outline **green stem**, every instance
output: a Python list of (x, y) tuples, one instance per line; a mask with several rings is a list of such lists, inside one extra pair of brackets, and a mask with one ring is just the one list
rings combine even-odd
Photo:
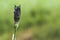
[(14, 26), (14, 40), (16, 40), (16, 26)]
[(13, 33), (12, 40), (16, 40), (16, 32), (18, 27), (18, 23), (15, 23), (14, 26), (14, 31), (13, 29), (14, 32)]

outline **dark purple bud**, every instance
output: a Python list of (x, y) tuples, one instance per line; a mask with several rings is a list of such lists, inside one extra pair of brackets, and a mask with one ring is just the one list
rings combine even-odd
[(17, 22), (18, 22), (20, 18), (21, 10), (20, 6), (16, 6), (15, 4), (14, 13), (14, 21)]

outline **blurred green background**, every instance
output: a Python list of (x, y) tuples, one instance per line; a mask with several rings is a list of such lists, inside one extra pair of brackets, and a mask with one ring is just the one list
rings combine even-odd
[[(0, 40), (11, 40), (12, 32), (13, 32), (14, 22), (14, 5), (21, 5), (21, 11), (20, 22), (19, 27), (17, 31), (17, 36), (18, 34), (17, 39), (17, 40), (21, 40), (19, 38), (21, 37), (18, 35), (22, 35), (20, 34), (26, 30), (30, 30), (32, 32), (33, 36), (32, 40), (60, 40), (60, 0), (0, 0)], [(27, 34), (29, 34), (28, 32)]]

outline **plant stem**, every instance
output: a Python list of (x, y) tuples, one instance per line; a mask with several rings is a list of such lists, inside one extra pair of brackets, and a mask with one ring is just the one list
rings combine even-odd
[(12, 31), (14, 31), (12, 36), (12, 40), (16, 40), (16, 32), (18, 27), (18, 23), (15, 23), (14, 26), (14, 30)]

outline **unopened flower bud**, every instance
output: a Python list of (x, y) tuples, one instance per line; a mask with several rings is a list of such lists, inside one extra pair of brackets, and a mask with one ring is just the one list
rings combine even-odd
[(14, 13), (14, 21), (17, 22), (18, 22), (20, 18), (21, 11), (20, 8), (21, 10), (20, 6), (16, 6), (15, 4)]

